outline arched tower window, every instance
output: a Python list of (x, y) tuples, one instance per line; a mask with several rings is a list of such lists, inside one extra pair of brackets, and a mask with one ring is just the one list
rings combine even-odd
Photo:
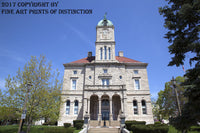
[(111, 48), (109, 46), (108, 51), (108, 56), (109, 56), (108, 58), (110, 61), (111, 57)]
[(104, 58), (106, 61), (107, 57), (107, 48), (108, 47), (104, 46)]
[(103, 58), (103, 48), (100, 48), (100, 60), (104, 59)]
[(138, 114), (138, 108), (137, 101), (135, 99), (133, 102), (133, 108), (134, 114)]
[(68, 99), (66, 102), (66, 114), (70, 114), (70, 101)]
[(78, 113), (78, 101), (77, 99), (74, 103), (74, 114), (77, 115)]
[(142, 100), (142, 110), (143, 114), (147, 114), (146, 104), (145, 100)]

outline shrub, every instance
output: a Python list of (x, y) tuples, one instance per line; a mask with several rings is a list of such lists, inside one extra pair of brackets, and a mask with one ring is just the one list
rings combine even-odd
[(161, 124), (161, 122), (160, 121), (156, 121), (155, 124)]
[(81, 123), (77, 123), (76, 125), (76, 129), (78, 129), (78, 130), (82, 128), (83, 124)]
[(66, 128), (71, 127), (71, 123), (64, 123), (64, 127)]
[(191, 126), (190, 131), (200, 131), (200, 126)]
[[(77, 129), (79, 129), (80, 128), (81, 129), (84, 123), (84, 120), (75, 120), (73, 121), (73, 126)], [(78, 123), (80, 123), (79, 125)], [(78, 125), (77, 125), (78, 124)], [(81, 127), (81, 128), (80, 127)]]
[(49, 121), (42, 124), (43, 125), (57, 125), (57, 121)]
[(127, 121), (125, 122), (126, 128), (130, 131), (131, 130), (131, 126), (134, 125), (145, 125), (147, 123), (144, 121), (138, 121), (132, 120), (134, 121)]
[(131, 127), (131, 131), (133, 131), (135, 133), (168, 133), (168, 129), (169, 129), (168, 125), (162, 124), (153, 124), (155, 125), (152, 124), (150, 125), (132, 125)]

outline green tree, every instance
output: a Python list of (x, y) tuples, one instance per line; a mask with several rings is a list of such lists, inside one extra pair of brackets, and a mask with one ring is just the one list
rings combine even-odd
[[(165, 83), (165, 89), (160, 91), (158, 94), (158, 98), (156, 102), (159, 108), (159, 115), (161, 115), (161, 117), (165, 119), (169, 119), (169, 117), (174, 117), (178, 115), (178, 107), (177, 103), (176, 96), (172, 81), (170, 81)], [(180, 107), (183, 108), (183, 106), (187, 101), (187, 99), (183, 94), (185, 90), (185, 88), (181, 86), (181, 82), (182, 84), (184, 81), (184, 77), (177, 76), (175, 80), (176, 80), (176, 86), (178, 98), (180, 103)]]
[[(29, 131), (31, 126), (33, 122), (39, 120), (43, 118), (48, 121), (52, 120), (56, 121), (58, 119), (60, 100), (60, 92), (62, 85), (61, 81), (59, 79), (58, 81), (59, 74), (57, 71), (55, 72), (52, 71), (52, 66), (50, 62), (47, 62), (45, 57), (43, 56), (38, 57), (40, 58), (32, 57), (31, 56), (31, 60), (24, 66), (23, 70), (19, 69), (16, 76), (12, 77), (8, 76), (6, 80), (6, 88), (5, 97), (3, 100), (3, 106), (7, 107), (11, 107), (19, 109), (21, 115), (23, 104), (24, 106), (26, 92), (27, 93), (28, 93), (27, 108), (26, 106), (27, 110), (26, 121), (28, 125), (27, 132)], [(28, 88), (27, 84), (30, 83), (31, 85), (28, 92)]]
[(199, 26), (200, 20), (200, 0), (166, 0), (168, 3), (168, 5), (160, 8), (159, 10), (160, 14), (164, 16), (165, 20), (165, 27), (169, 30), (165, 36), (170, 44), (169, 49), (170, 54), (174, 55), (168, 66), (172, 66), (174, 65), (179, 66), (184, 64), (185, 57), (189, 52), (190, 56), (189, 64), (191, 65), (194, 64), (194, 67), (186, 71), (185, 77), (187, 77), (183, 84), (187, 88), (184, 94), (188, 99), (188, 103), (184, 105), (182, 115), (178, 117), (171, 120), (172, 123), (177, 129), (182, 130), (188, 129), (192, 125), (196, 124), (200, 119), (200, 75), (200, 42), (199, 38), (200, 24)]

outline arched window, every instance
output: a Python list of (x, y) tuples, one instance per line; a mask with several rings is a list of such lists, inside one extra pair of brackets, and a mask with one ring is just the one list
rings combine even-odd
[(107, 48), (108, 47), (104, 46), (104, 58), (106, 61), (107, 57)]
[(100, 48), (100, 60), (104, 59), (103, 58), (103, 48)]
[(111, 57), (111, 48), (109, 46), (108, 51), (108, 56), (109, 56), (108, 58), (110, 61)]
[(67, 100), (66, 105), (66, 114), (70, 114), (70, 102), (71, 101)]
[(142, 100), (142, 110), (143, 114), (147, 114), (146, 104), (145, 100)]
[(74, 103), (74, 114), (77, 115), (78, 113), (78, 103), (77, 99)]
[(135, 99), (133, 102), (133, 108), (134, 114), (138, 114), (138, 108), (137, 101)]

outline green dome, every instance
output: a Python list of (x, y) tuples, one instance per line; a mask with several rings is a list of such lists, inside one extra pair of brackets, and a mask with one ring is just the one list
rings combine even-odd
[(97, 25), (98, 26), (113, 26), (113, 24), (110, 20), (104, 19), (103, 19), (99, 21)]

